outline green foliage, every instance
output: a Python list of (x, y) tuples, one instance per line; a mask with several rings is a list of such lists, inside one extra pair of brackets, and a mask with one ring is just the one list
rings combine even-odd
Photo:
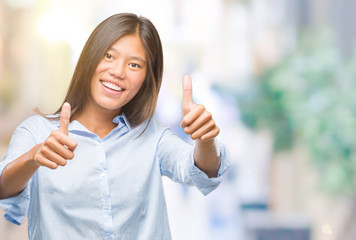
[(356, 59), (343, 60), (339, 53), (330, 33), (319, 34), (314, 32), (306, 34), (295, 52), (288, 56), (278, 65), (267, 71), (257, 78), (253, 87), (244, 95), (239, 96), (239, 100), (242, 119), (247, 125), (253, 128), (269, 128), (275, 136), (275, 151), (287, 150), (292, 148), (296, 141), (301, 142), (309, 151), (314, 164), (320, 173), (323, 189), (329, 193), (342, 194), (351, 194), (356, 193), (355, 183), (356, 177), (356, 136), (355, 132), (356, 122)]

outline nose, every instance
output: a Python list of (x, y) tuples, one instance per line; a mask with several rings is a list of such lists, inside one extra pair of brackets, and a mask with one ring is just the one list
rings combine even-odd
[(125, 70), (125, 65), (122, 61), (116, 60), (118, 61), (113, 62), (110, 68), (109, 69), (109, 74), (117, 78), (124, 79), (126, 75)]

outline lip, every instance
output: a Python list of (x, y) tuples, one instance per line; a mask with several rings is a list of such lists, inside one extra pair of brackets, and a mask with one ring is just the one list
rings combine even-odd
[[(113, 81), (100, 79), (102, 80), (98, 81), (100, 82), (100, 84), (104, 90), (105, 91), (110, 94), (112, 95), (116, 95), (120, 94), (124, 91), (126, 90), (117, 83)], [(111, 89), (107, 87), (102, 84), (103, 80), (105, 82), (109, 82), (118, 86), (123, 90), (120, 91), (116, 91)]]
[(109, 82), (118, 86), (120, 87), (118, 88), (122, 88), (120, 89), (125, 90), (125, 88), (120, 85), (117, 81), (115, 81), (104, 79), (100, 79), (100, 82), (104, 81), (105, 82)]

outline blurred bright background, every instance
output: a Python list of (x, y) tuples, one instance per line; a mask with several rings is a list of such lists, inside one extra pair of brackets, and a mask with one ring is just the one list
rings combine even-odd
[[(219, 140), (225, 143), (231, 154), (231, 166), (218, 189), (205, 198), (195, 188), (184, 187), (164, 178), (164, 182), (172, 235), (174, 240), (283, 240), (350, 240), (356, 237), (356, 117), (356, 60), (355, 56), (356, 30), (354, 26), (356, 2), (351, 0), (162, 0), (140, 1), (108, 0), (104, 1), (85, 0), (0, 0), (0, 156), (2, 161), (13, 130), (38, 107), (44, 112), (51, 113), (57, 110), (63, 100), (79, 55), (92, 30), (102, 21), (113, 14), (121, 12), (132, 12), (149, 18), (158, 29), (163, 44), (165, 61), (164, 78), (156, 115), (162, 123), (171, 127), (181, 138), (186, 138), (179, 126), (181, 115), (181, 79), (186, 72), (192, 76), (195, 102), (204, 104), (213, 115), (221, 129)], [(0, 240), (27, 239), (26, 221), (19, 227), (6, 222), (0, 209)]]

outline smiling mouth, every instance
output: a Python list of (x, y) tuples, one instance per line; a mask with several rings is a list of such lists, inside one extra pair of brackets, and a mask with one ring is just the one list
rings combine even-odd
[(118, 92), (119, 92), (126, 90), (119, 87), (119, 86), (113, 83), (101, 80), (100, 79), (101, 84), (105, 87), (110, 89), (111, 90)]

